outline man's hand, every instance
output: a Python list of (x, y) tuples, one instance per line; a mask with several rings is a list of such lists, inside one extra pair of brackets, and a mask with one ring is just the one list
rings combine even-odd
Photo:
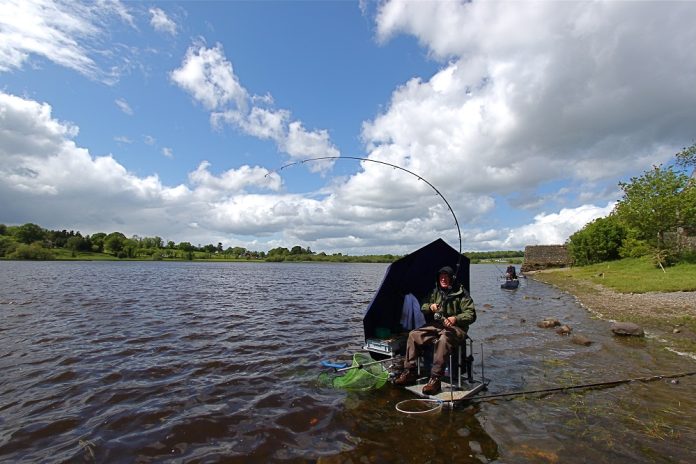
[(449, 317), (443, 320), (445, 327), (450, 327), (456, 325), (456, 317), (452, 316)]
[(431, 312), (435, 313), (438, 312), (439, 308), (439, 305), (432, 303), (430, 306), (430, 308)]

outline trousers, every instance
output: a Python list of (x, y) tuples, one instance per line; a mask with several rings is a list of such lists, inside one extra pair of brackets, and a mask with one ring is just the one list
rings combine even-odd
[(447, 357), (457, 347), (466, 341), (466, 332), (457, 326), (447, 327), (439, 323), (429, 324), (417, 329), (412, 330), (409, 334), (407, 342), (406, 353), (406, 358), (404, 364), (404, 368), (410, 370), (415, 368), (418, 355), (423, 346), (430, 344), (435, 344), (431, 373), (431, 376), (440, 377), (444, 374), (444, 369)]

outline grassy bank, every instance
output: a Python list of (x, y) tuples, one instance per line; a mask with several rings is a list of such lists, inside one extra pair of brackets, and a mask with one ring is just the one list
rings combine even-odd
[(583, 267), (546, 270), (535, 273), (531, 276), (536, 280), (553, 285), (573, 295), (588, 309), (603, 319), (638, 323), (654, 334), (670, 347), (682, 352), (696, 353), (696, 264), (683, 264), (667, 268), (663, 270), (654, 266), (648, 259), (626, 259), (624, 260)]
[[(111, 254), (94, 252), (78, 252), (74, 253), (69, 250), (57, 248), (52, 250), (54, 254), (54, 259), (62, 261), (64, 260), (69, 261), (153, 261), (152, 257), (124, 258), (119, 258)], [(217, 262), (246, 262), (250, 261), (259, 262), (264, 262), (264, 260), (254, 259), (255, 260), (216, 257), (212, 258), (202, 257), (207, 255), (201, 253), (200, 256), (194, 256), (193, 260), (181, 258), (167, 258), (157, 259), (160, 261), (194, 261)]]
[(696, 291), (696, 264), (680, 264), (663, 270), (653, 265), (649, 258), (632, 258), (580, 267), (558, 269), (551, 272), (545, 271), (552, 283), (556, 284), (569, 278), (582, 279), (610, 288), (621, 293), (671, 292), (686, 291)]
[[(184, 257), (158, 257), (143, 255), (132, 258), (120, 258), (108, 253), (73, 251), (62, 248), (55, 248), (50, 250), (50, 258), (37, 258), (43, 260), (47, 259), (59, 261), (162, 261), (185, 262), (206, 262), (210, 263), (231, 262), (250, 262), (261, 263), (284, 262), (291, 263), (302, 262), (325, 263), (390, 263), (400, 257), (388, 255), (370, 255), (360, 256), (338, 255), (299, 255), (273, 256), (262, 258), (236, 258), (204, 252), (193, 251), (190, 258)], [(0, 256), (0, 260), (9, 259)]]

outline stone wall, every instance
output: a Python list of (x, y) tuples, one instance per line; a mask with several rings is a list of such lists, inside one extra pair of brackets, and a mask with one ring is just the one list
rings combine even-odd
[(566, 267), (570, 265), (571, 261), (566, 245), (531, 245), (525, 247), (525, 251), (524, 262), (521, 268), (521, 272), (526, 272), (558, 267)]
[(676, 232), (665, 232), (665, 242), (669, 245), (673, 246), (680, 251), (685, 251), (687, 250), (696, 251), (696, 229), (688, 229), (679, 227)]

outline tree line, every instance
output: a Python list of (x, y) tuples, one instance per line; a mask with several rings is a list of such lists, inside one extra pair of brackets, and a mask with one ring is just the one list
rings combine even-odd
[[(569, 253), (575, 264), (580, 266), (624, 258), (650, 256), (657, 266), (665, 267), (681, 262), (696, 263), (696, 250), (683, 244), (679, 239), (679, 233), (696, 236), (696, 143), (676, 154), (673, 163), (667, 166), (657, 165), (627, 182), (618, 183), (624, 194), (609, 215), (590, 222), (582, 229), (570, 236), (567, 242)], [(691, 167), (691, 175), (686, 174)]]
[(33, 222), (17, 226), (0, 225), (0, 258), (47, 260), (68, 256), (75, 258), (79, 256), (86, 257), (102, 254), (121, 259), (183, 260), (206, 259), (235, 260), (251, 260), (277, 262), (288, 261), (370, 262), (392, 262), (400, 257), (390, 254), (380, 255), (352, 256), (335, 253), (330, 255), (323, 252), (315, 253), (309, 247), (305, 248), (298, 245), (291, 248), (279, 247), (272, 249), (267, 252), (251, 250), (238, 246), (224, 248), (222, 243), (202, 245), (194, 245), (187, 241), (176, 243), (172, 241), (165, 242), (160, 236), (146, 237), (135, 236), (129, 237), (120, 232), (105, 233), (101, 232), (83, 236), (79, 231), (55, 230), (45, 229)]
[[(340, 253), (328, 254), (324, 252), (317, 253), (308, 248), (297, 245), (290, 248), (276, 247), (267, 252), (251, 250), (238, 246), (224, 248), (222, 243), (202, 245), (194, 245), (187, 241), (176, 243), (172, 241), (165, 242), (160, 236), (142, 237), (135, 235), (127, 237), (121, 232), (106, 233), (102, 232), (86, 235), (74, 230), (50, 230), (33, 223), (28, 223), (18, 226), (0, 224), (0, 258), (46, 260), (68, 257), (75, 258), (79, 257), (88, 258), (97, 255), (107, 255), (112, 258), (126, 259), (179, 260), (210, 259), (231, 260), (253, 260), (270, 262), (303, 261), (390, 263), (402, 256), (391, 254), (351, 256)], [(507, 251), (469, 252), (464, 253), (474, 263), (487, 260), (518, 259), (524, 256), (523, 251)]]

